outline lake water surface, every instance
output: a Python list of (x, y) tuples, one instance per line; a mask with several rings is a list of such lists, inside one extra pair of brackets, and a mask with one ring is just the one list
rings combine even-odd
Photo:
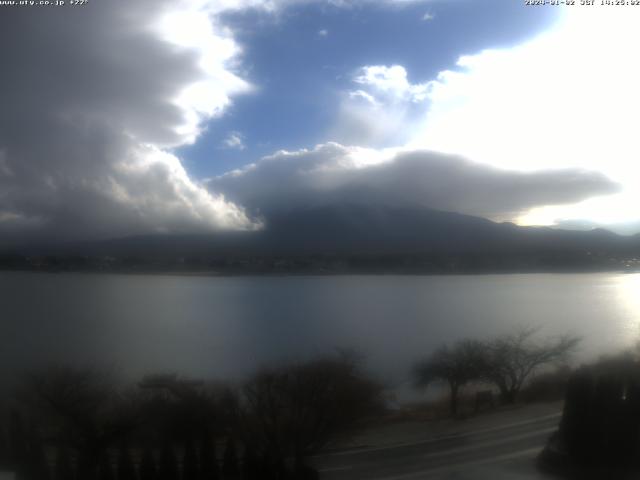
[(365, 356), (366, 365), (382, 379), (397, 388), (406, 385), (412, 363), (442, 343), (464, 337), (485, 338), (510, 331), (520, 325), (540, 326), (542, 336), (569, 333), (584, 336), (579, 357), (587, 358), (628, 346), (640, 338), (640, 274), (547, 274), (447, 276), (227, 277), (12, 273), (0, 272), (0, 369), (6, 374), (45, 364), (93, 364), (113, 366), (132, 379), (147, 373), (171, 371), (196, 377), (238, 379), (248, 375), (260, 366), (327, 353), (338, 347), (355, 349)]

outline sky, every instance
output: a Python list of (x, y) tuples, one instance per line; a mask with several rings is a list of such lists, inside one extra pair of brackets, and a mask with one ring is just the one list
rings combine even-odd
[(0, 237), (4, 241), (97, 239), (149, 233), (196, 233), (264, 228), (268, 214), (288, 209), (344, 202), (416, 206), (459, 212), (500, 221), (583, 229), (603, 227), (625, 234), (640, 232), (637, 117), (640, 113), (640, 62), (637, 58), (639, 5), (528, 5), (518, 0), (102, 0), (90, 0), (84, 5), (0, 5), (0, 40), (7, 48), (0, 49)]

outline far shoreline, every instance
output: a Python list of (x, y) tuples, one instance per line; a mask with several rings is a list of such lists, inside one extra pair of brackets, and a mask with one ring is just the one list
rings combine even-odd
[(475, 276), (540, 275), (610, 274), (640, 274), (640, 268), (619, 269), (547, 269), (513, 270), (454, 271), (330, 271), (270, 272), (253, 271), (231, 272), (208, 270), (204, 271), (192, 270), (116, 270), (48, 269), (0, 269), (0, 274), (10, 273), (58, 275), (63, 274), (98, 275), (188, 277), (216, 277), (221, 278), (244, 277), (270, 277), (275, 278), (294, 277), (428, 277)]

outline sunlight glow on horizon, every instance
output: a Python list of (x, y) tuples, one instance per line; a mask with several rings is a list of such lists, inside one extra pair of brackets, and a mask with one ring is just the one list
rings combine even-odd
[(461, 57), (455, 70), (443, 71), (429, 86), (430, 105), (421, 130), (408, 146), (464, 155), (472, 160), (502, 168), (529, 171), (575, 167), (601, 172), (622, 186), (622, 192), (610, 196), (590, 199), (575, 205), (545, 206), (537, 208), (517, 219), (520, 224), (554, 225), (560, 220), (583, 220), (604, 224), (617, 224), (640, 220), (637, 208), (640, 202), (640, 143), (636, 141), (637, 127), (640, 122), (640, 66), (636, 60), (636, 46), (640, 41), (640, 10), (594, 8), (566, 8), (565, 14), (550, 30), (521, 45), (509, 49), (487, 50), (475, 55)]

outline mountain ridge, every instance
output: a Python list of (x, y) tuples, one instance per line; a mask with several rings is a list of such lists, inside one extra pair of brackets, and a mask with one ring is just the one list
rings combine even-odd
[(602, 229), (586, 231), (556, 229), (548, 227), (520, 226), (507, 222), (499, 223), (479, 217), (424, 208), (376, 205), (344, 204), (291, 208), (287, 211), (265, 217), (266, 227), (260, 231), (220, 232), (213, 234), (161, 234), (139, 235), (106, 240), (47, 245), (18, 246), (3, 251), (5, 269), (7, 256), (23, 256), (55, 257), (62, 263), (71, 258), (99, 259), (110, 258), (117, 261), (173, 266), (181, 262), (200, 268), (207, 266), (225, 270), (229, 261), (257, 262), (256, 258), (281, 260), (320, 257), (330, 257), (335, 259), (376, 258), (384, 265), (392, 258), (407, 268), (414, 257), (418, 263), (426, 258), (436, 261), (452, 257), (474, 258), (474, 263), (502, 263), (511, 258), (518, 265), (530, 263), (531, 258), (554, 258), (551, 263), (600, 264), (605, 259), (615, 260), (616, 265), (626, 265), (640, 256), (640, 235), (624, 236)]

